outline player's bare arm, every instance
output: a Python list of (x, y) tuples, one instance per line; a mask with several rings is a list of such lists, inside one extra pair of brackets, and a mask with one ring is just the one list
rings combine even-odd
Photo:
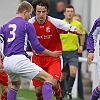
[(49, 56), (56, 57), (60, 57), (62, 55), (62, 51), (53, 51), (53, 52), (49, 50), (45, 49), (42, 53)]

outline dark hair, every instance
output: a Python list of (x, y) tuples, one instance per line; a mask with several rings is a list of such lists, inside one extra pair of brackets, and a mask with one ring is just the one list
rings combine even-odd
[(33, 9), (32, 5), (28, 2), (26, 1), (24, 1), (19, 4), (19, 5), (16, 13), (19, 14), (17, 13), (21, 13), (25, 10), (30, 11), (32, 9), (33, 11)]
[(48, 12), (49, 10), (49, 1), (47, 0), (33, 0), (32, 5), (35, 12), (36, 12), (36, 7), (37, 5), (41, 6), (45, 6)]
[(75, 13), (75, 10), (73, 6), (69, 4), (67, 6), (66, 4), (65, 10), (66, 12), (66, 8), (73, 8), (73, 9)]

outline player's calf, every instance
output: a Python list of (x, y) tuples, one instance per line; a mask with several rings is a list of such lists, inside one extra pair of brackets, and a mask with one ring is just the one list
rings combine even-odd
[(7, 93), (5, 94), (1, 94), (1, 100), (7, 100)]
[(53, 91), (53, 93), (56, 98), (56, 100), (60, 100), (61, 96), (62, 98), (62, 92), (61, 94), (62, 91), (60, 86), (58, 82), (58, 86), (56, 91)]

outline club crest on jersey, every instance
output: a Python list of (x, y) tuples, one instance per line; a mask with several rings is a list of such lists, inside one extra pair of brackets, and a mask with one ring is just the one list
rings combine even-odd
[(50, 27), (46, 27), (46, 32), (50, 33), (48, 32), (50, 32)]

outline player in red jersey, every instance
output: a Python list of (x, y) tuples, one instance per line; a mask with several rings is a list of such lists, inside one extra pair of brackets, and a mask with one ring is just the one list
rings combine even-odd
[[(0, 86), (1, 90), (0, 88), (1, 92), (0, 96), (1, 100), (7, 100), (7, 96), (8, 88), (8, 77), (7, 73), (3, 71), (4, 72), (0, 73)], [(0, 60), (3, 62), (3, 59)]]
[[(81, 34), (81, 32), (78, 28), (74, 27), (69, 24), (66, 23), (61, 20), (53, 18), (49, 16), (47, 16), (48, 11), (49, 7), (49, 1), (47, 0), (34, 0), (33, 2), (33, 6), (36, 16), (30, 19), (29, 22), (33, 24), (36, 30), (37, 37), (39, 41), (43, 46), (52, 51), (60, 51), (58, 50), (62, 51), (62, 48), (60, 39), (59, 34), (62, 33), (67, 33), (68, 31), (72, 31), (74, 34), (74, 32), (80, 34)], [(59, 56), (58, 58), (54, 58), (49, 56), (46, 56), (42, 54), (38, 54), (38, 56), (34, 51), (33, 49), (33, 54), (34, 54), (32, 58), (32, 62), (33, 62), (40, 66), (47, 72), (53, 76), (55, 80), (54, 81), (53, 88), (53, 92), (56, 97), (56, 100), (60, 100), (61, 94), (61, 89), (59, 84), (61, 73), (61, 62)], [(35, 90), (36, 94), (38, 100), (43, 100), (42, 93), (42, 85), (43, 83), (39, 81), (35, 80), (33, 80), (33, 85), (35, 86)]]
[(1, 72), (3, 73), (0, 73), (0, 87), (2, 92), (1, 96), (1, 100), (7, 100), (6, 95), (7, 97), (8, 87), (8, 76), (5, 72)]

